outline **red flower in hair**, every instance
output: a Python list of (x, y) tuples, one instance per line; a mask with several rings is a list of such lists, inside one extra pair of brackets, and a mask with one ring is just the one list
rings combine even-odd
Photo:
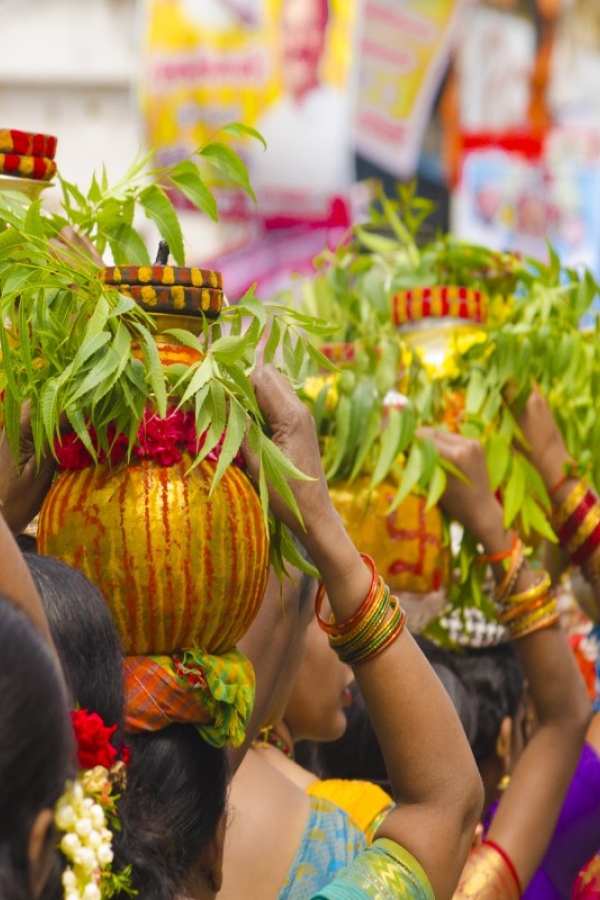
[(79, 709), (70, 712), (77, 743), (77, 757), (81, 769), (91, 769), (99, 765), (111, 770), (118, 757), (118, 751), (109, 743), (118, 726), (106, 726), (99, 715), (84, 709)]

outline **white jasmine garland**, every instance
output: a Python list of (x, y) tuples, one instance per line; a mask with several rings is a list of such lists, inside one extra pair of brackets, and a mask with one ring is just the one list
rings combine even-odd
[(63, 833), (59, 843), (59, 848), (69, 863), (62, 878), (65, 900), (102, 900), (113, 896), (115, 892), (122, 891), (132, 896), (136, 894), (131, 885), (131, 870), (129, 866), (121, 873), (117, 875), (110, 870), (114, 857), (112, 846), (112, 833), (108, 824), (116, 818), (115, 804), (117, 797), (111, 794), (112, 786), (109, 770), (101, 766), (97, 766), (93, 769), (80, 772), (75, 781), (69, 781), (55, 809), (55, 822), (57, 829)]

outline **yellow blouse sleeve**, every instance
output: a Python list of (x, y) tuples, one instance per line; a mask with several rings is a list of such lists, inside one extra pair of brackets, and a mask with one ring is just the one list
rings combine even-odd
[(328, 779), (315, 782), (308, 787), (307, 793), (312, 796), (327, 799), (343, 809), (354, 821), (364, 833), (368, 844), (372, 843), (375, 834), (384, 819), (394, 806), (392, 798), (380, 787), (369, 782), (357, 780)]

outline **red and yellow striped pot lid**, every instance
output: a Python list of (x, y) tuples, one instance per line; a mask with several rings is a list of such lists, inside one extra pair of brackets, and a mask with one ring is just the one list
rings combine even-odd
[(391, 310), (392, 320), (397, 328), (429, 319), (460, 319), (478, 324), (486, 324), (488, 309), (488, 297), (486, 293), (475, 288), (450, 285), (446, 286), (418, 287), (400, 290), (391, 298)]

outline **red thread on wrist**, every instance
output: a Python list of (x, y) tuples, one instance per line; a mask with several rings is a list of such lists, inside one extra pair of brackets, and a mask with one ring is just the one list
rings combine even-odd
[(511, 549), (490, 555), (482, 554), (480, 557), (480, 562), (491, 564), (500, 562), (513, 556), (517, 546), (518, 539), (517, 535), (513, 532)]

